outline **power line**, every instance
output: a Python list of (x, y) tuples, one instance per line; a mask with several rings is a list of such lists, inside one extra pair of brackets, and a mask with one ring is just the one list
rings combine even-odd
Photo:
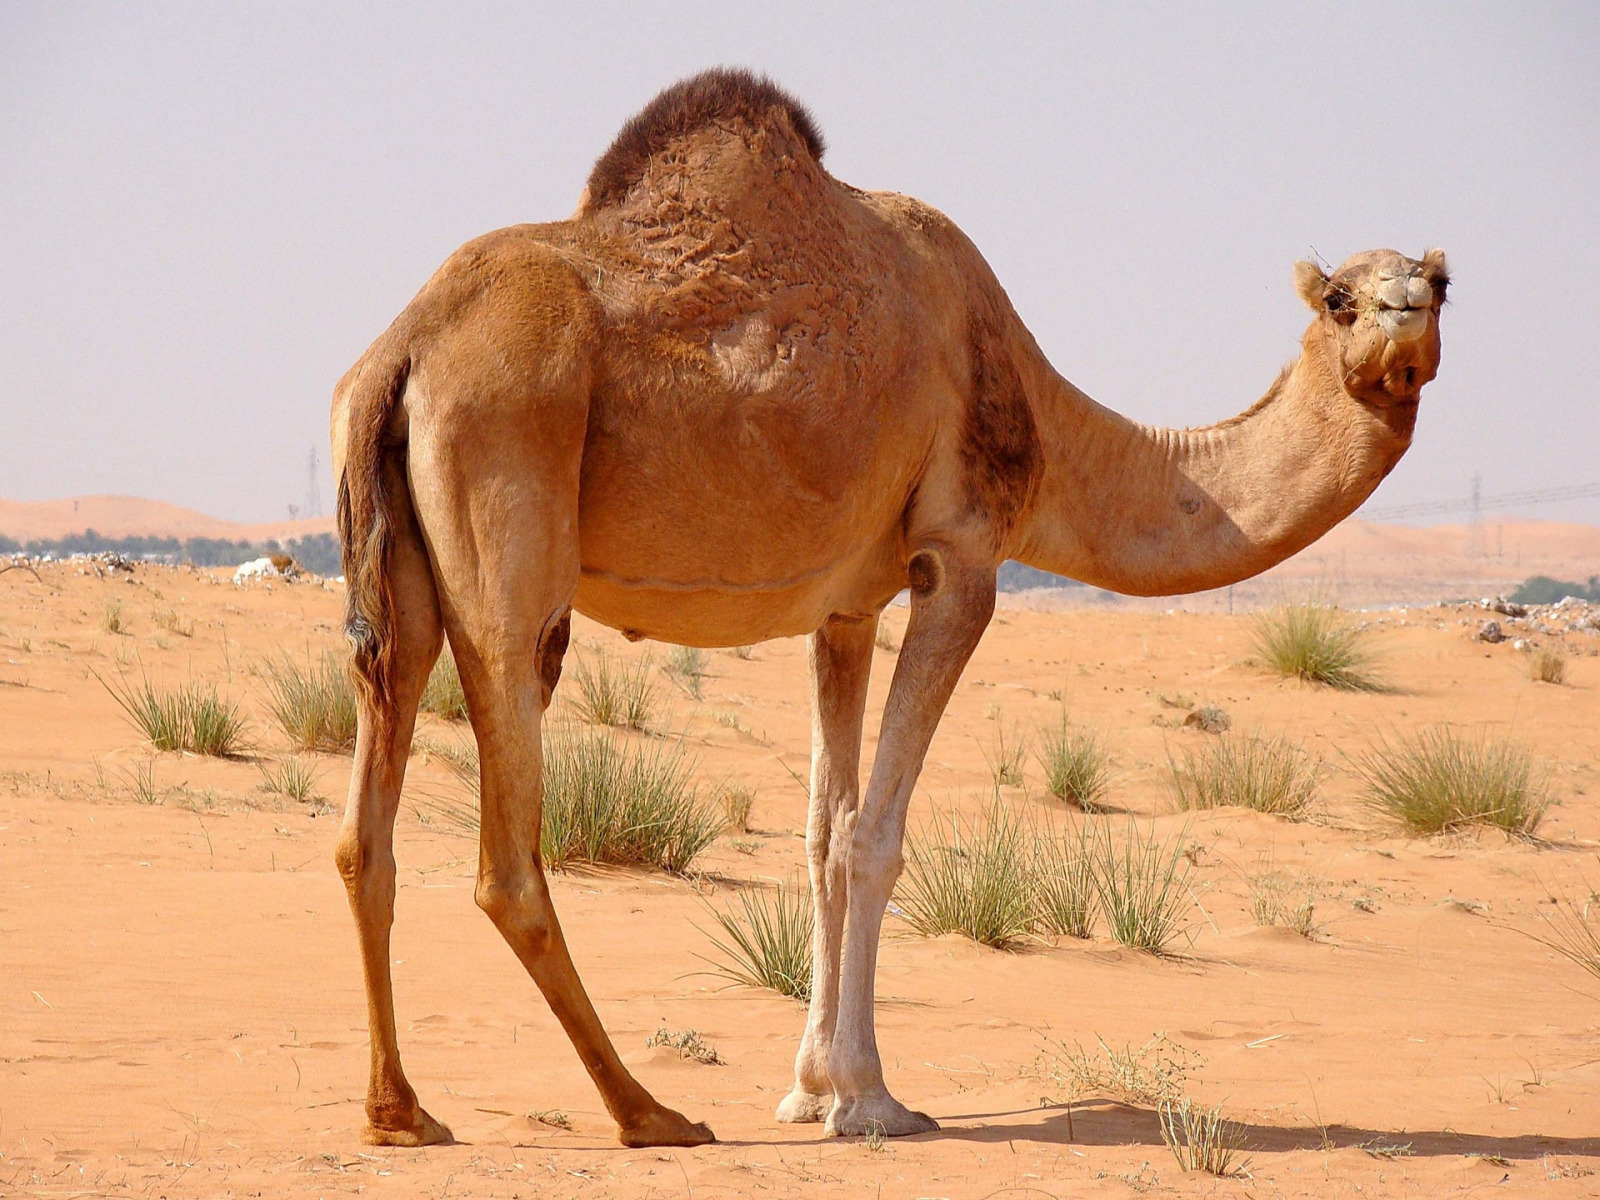
[(1600, 497), (1600, 482), (1587, 484), (1492, 495), (1480, 495), (1475, 484), (1473, 496), (1461, 499), (1412, 503), (1373, 509), (1361, 508), (1356, 514), (1359, 518), (1374, 520), (1465, 512), (1472, 513), (1494, 508), (1551, 503), (1569, 500)]

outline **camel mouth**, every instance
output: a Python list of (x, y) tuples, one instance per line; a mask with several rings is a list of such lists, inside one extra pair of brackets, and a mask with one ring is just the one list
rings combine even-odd
[(1375, 315), (1378, 324), (1390, 341), (1402, 344), (1420, 339), (1427, 331), (1430, 308), (1382, 308)]

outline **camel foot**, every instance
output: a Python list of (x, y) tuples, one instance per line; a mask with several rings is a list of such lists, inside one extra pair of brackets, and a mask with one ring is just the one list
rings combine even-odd
[(400, 1123), (382, 1127), (369, 1121), (362, 1134), (362, 1143), (373, 1146), (416, 1147), (438, 1144), (449, 1144), (455, 1142), (451, 1130), (418, 1107), (409, 1123)]
[(899, 1137), (939, 1131), (939, 1123), (926, 1114), (910, 1110), (883, 1090), (877, 1093), (855, 1098), (837, 1098), (827, 1118), (825, 1134), (832, 1137), (867, 1136)]
[(782, 1123), (815, 1123), (824, 1121), (834, 1104), (833, 1093), (811, 1093), (797, 1085), (781, 1102), (776, 1111), (776, 1120)]
[(662, 1107), (646, 1114), (629, 1126), (619, 1127), (618, 1139), (625, 1147), (636, 1148), (659, 1146), (694, 1146), (715, 1142), (716, 1138), (708, 1125), (692, 1121), (675, 1111)]

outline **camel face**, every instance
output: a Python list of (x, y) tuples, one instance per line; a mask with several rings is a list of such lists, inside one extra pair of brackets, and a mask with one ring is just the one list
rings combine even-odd
[(1328, 277), (1312, 263), (1297, 264), (1298, 282), (1302, 296), (1319, 316), (1314, 327), (1329, 339), (1332, 357), (1342, 369), (1344, 386), (1352, 395), (1369, 403), (1414, 402), (1422, 386), (1434, 378), (1440, 360), (1439, 311), (1445, 301), (1449, 279), (1443, 251), (1430, 249), (1420, 261), (1391, 250), (1375, 250), (1352, 256)]

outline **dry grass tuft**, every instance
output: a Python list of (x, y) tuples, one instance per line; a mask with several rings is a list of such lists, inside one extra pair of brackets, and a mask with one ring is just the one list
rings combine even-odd
[(125, 635), (129, 632), (125, 618), (123, 614), (121, 600), (112, 597), (104, 603), (101, 614), (100, 626), (104, 632), (116, 635)]
[(1303, 815), (1315, 797), (1320, 765), (1308, 757), (1301, 747), (1284, 737), (1251, 736), (1219, 739), (1194, 750), (1185, 750), (1182, 763), (1169, 762), (1171, 783), (1176, 807), (1181, 811), (1243, 806), (1263, 813), (1294, 817)]
[(1541, 646), (1533, 650), (1528, 659), (1528, 673), (1531, 681), (1556, 685), (1564, 684), (1566, 677), (1567, 657), (1560, 647)]
[(1034, 926), (1043, 932), (1055, 935), (1089, 938), (1093, 930), (1097, 896), (1095, 869), (1096, 861), (1096, 836), (1092, 827), (1084, 823), (1038, 839), (1035, 849)]
[(810, 1000), (812, 980), (812, 959), (813, 909), (806, 885), (787, 887), (781, 884), (772, 892), (747, 888), (737, 894), (737, 911), (712, 910), (727, 940), (710, 939), (725, 961), (713, 964), (718, 974), (735, 982), (758, 988), (767, 988), (802, 1001)]
[[(541, 858), (554, 871), (580, 862), (653, 867), (681, 875), (724, 829), (723, 814), (700, 798), (691, 781), (691, 765), (681, 742), (666, 743), (633, 741), (595, 730), (553, 732), (544, 738)], [(439, 754), (478, 800), (481, 768), (475, 747), (466, 744)], [(473, 834), (479, 829), (478, 803), (468, 806), (436, 797), (427, 806), (430, 814)]]
[(681, 1058), (707, 1065), (725, 1065), (715, 1047), (705, 1041), (696, 1029), (673, 1031), (662, 1025), (645, 1043), (647, 1048), (661, 1046), (676, 1050)]
[(706, 654), (700, 647), (684, 646), (672, 646), (664, 669), (667, 675), (693, 698), (698, 700), (703, 698), (706, 673)]
[(188, 638), (193, 636), (195, 629), (193, 621), (180, 618), (175, 609), (169, 608), (155, 611), (152, 615), (152, 619), (155, 625), (163, 631), (178, 636)]
[(1304, 877), (1293, 877), (1267, 871), (1251, 877), (1249, 881), (1252, 887), (1251, 906), (1252, 916), (1258, 926), (1288, 928), (1308, 939), (1315, 937), (1318, 930), (1315, 920), (1317, 893), (1315, 881)]
[(1246, 1138), (1243, 1127), (1222, 1117), (1219, 1107), (1195, 1108), (1187, 1097), (1179, 1101), (1163, 1100), (1158, 1107), (1162, 1137), (1184, 1172), (1201, 1171), (1220, 1177), (1242, 1177), (1248, 1174), (1248, 1162), (1239, 1158)]
[(222, 700), (214, 684), (190, 683), (164, 688), (153, 684), (142, 675), (140, 682), (135, 685), (124, 677), (114, 683), (99, 679), (131, 721), (158, 751), (179, 751), (219, 757), (234, 756), (244, 748), (245, 723), (236, 706)]
[(1548, 782), (1525, 747), (1484, 733), (1472, 737), (1443, 726), (1403, 736), (1393, 746), (1386, 742), (1355, 760), (1355, 767), (1368, 788), (1368, 804), (1415, 834), (1434, 834), (1474, 824), (1491, 825), (1513, 835), (1531, 836), (1551, 803)]
[(906, 922), (917, 932), (930, 937), (957, 932), (986, 945), (1004, 949), (1025, 937), (1034, 925), (1033, 835), (1021, 817), (995, 800), (977, 821), (968, 822), (955, 813), (907, 836), (906, 865), (896, 893)]
[(573, 704), (579, 718), (591, 724), (647, 731), (656, 708), (656, 686), (651, 678), (652, 663), (647, 655), (629, 663), (616, 659), (602, 648), (590, 656), (580, 656), (572, 673), (572, 681), (577, 691)]
[(1600, 894), (1595, 888), (1586, 886), (1584, 899), (1576, 899), (1565, 894), (1553, 896), (1554, 906), (1550, 912), (1539, 913), (1548, 930), (1548, 935), (1531, 935), (1537, 940), (1600, 980)]
[(264, 670), (268, 691), (267, 705), (272, 718), (295, 749), (304, 752), (348, 753), (354, 748), (357, 726), (357, 705), (355, 693), (346, 674), (344, 660), (332, 651), (325, 651), (319, 659), (302, 665), (285, 654), (280, 661), (267, 663)]
[(717, 796), (729, 830), (740, 833), (750, 833), (750, 819), (753, 806), (754, 792), (752, 788), (729, 783), (719, 789)]
[(1063, 710), (1059, 724), (1040, 733), (1041, 751), (1036, 755), (1045, 774), (1047, 790), (1056, 798), (1075, 805), (1088, 814), (1104, 811), (1102, 801), (1109, 790), (1112, 778), (1109, 757), (1100, 740), (1093, 732), (1072, 726)]
[(1331, 605), (1317, 602), (1287, 606), (1257, 617), (1254, 648), (1265, 666), (1279, 674), (1344, 690), (1371, 691), (1383, 689), (1370, 667), (1370, 657), (1360, 643), (1361, 636)]
[(1114, 1048), (1098, 1037), (1096, 1048), (1088, 1051), (1079, 1043), (1049, 1041), (1035, 1071), (1056, 1098), (1070, 1104), (1089, 1097), (1101, 1097), (1132, 1105), (1157, 1105), (1178, 1100), (1186, 1090), (1189, 1073), (1198, 1069), (1205, 1062), (1199, 1054), (1169, 1039), (1164, 1033), (1158, 1033), (1142, 1045)]
[(321, 801), (321, 797), (315, 788), (316, 778), (314, 766), (292, 757), (280, 761), (275, 768), (258, 763), (263, 778), (262, 789), (270, 794), (276, 794), (297, 802)]
[(1160, 838), (1153, 828), (1143, 829), (1130, 819), (1122, 838), (1103, 837), (1095, 845), (1096, 878), (1102, 907), (1113, 939), (1125, 945), (1157, 954), (1165, 953), (1174, 939), (1186, 932), (1192, 900), (1187, 881), (1192, 867), (1184, 853), (1188, 831), (1182, 830), (1167, 839)]
[(465, 720), (468, 715), (464, 690), (453, 654), (447, 644), (433, 666), (421, 697), (420, 706), (422, 710), (451, 721)]
[(1017, 725), (1008, 726), (1002, 717), (996, 715), (991, 743), (984, 752), (995, 786), (1021, 787), (1024, 782), (1024, 769), (1028, 748), (1028, 737)]

